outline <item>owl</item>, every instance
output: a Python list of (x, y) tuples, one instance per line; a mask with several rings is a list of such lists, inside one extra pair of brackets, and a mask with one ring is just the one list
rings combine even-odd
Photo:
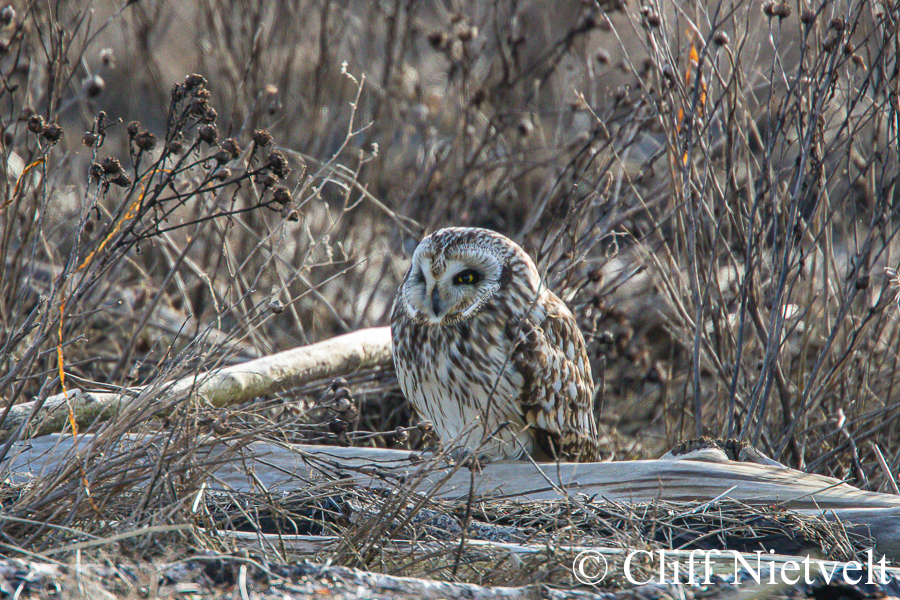
[(442, 442), (490, 458), (520, 458), (528, 454), (537, 460), (590, 461), (598, 460), (598, 436), (592, 407), (593, 383), (583, 337), (568, 307), (543, 284), (534, 262), (522, 248), (501, 234), (482, 228), (445, 228), (425, 237), (416, 249), (393, 305), (391, 323), (393, 358), (401, 390), (419, 415), (432, 423)]

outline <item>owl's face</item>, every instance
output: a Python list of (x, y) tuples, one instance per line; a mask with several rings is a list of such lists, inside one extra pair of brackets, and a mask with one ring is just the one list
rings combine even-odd
[(510, 281), (510, 262), (524, 258), (530, 262), (524, 251), (507, 238), (489, 230), (473, 228), (446, 228), (425, 237), (414, 252), (409, 270), (400, 288), (400, 300), (408, 315), (414, 320), (439, 325), (449, 325), (472, 318)]

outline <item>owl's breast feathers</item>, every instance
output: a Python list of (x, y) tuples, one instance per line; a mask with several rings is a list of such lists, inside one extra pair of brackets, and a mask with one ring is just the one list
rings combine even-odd
[(559, 298), (547, 290), (539, 303), (541, 310), (532, 310), (525, 318), (510, 320), (505, 332), (512, 348), (511, 362), (514, 369), (520, 373), (524, 381), (517, 401), (539, 447), (548, 459), (587, 462), (598, 460), (599, 448), (597, 430), (593, 412), (593, 379), (583, 337), (572, 314)]

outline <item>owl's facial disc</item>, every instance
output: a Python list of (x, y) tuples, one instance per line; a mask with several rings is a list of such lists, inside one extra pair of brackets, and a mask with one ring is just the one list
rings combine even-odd
[(435, 325), (449, 325), (469, 318), (478, 312), (500, 287), (500, 279), (505, 265), (503, 260), (489, 248), (476, 245), (459, 245), (436, 255), (427, 245), (415, 253), (407, 282), (405, 302), (407, 310), (411, 316)]

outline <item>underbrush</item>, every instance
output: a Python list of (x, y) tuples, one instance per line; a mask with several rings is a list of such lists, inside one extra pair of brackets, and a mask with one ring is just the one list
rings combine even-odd
[[(168, 2), (18, 2), (0, 11), (0, 116), (4, 176), (0, 205), (0, 424), (14, 405), (81, 389), (108, 390), (154, 385), (388, 321), (391, 304), (409, 252), (424, 233), (448, 225), (489, 226), (517, 240), (533, 255), (549, 284), (573, 308), (589, 345), (606, 454), (617, 459), (652, 458), (690, 436), (738, 437), (794, 468), (836, 477), (871, 491), (896, 491), (900, 454), (897, 290), (900, 153), (898, 5), (888, 0), (792, 2), (593, 2), (462, 3), (458, 13), (431, 2), (358, 3), (200, 1), (175, 8)], [(217, 546), (200, 534), (195, 501), (211, 462), (204, 450), (228, 442), (233, 451), (254, 439), (422, 449), (431, 434), (411, 416), (389, 365), (220, 410), (189, 396), (167, 405), (141, 404), (77, 429), (97, 435), (70, 462), (25, 484), (2, 484), (3, 550), (65, 555), (86, 539), (102, 541), (126, 530), (146, 532), (126, 550), (136, 557), (163, 556), (174, 546)], [(159, 435), (158, 456), (110, 451), (125, 433)], [(0, 460), (13, 456), (32, 423), (0, 441)], [(335, 545), (330, 552), (347, 564), (374, 564)]]

